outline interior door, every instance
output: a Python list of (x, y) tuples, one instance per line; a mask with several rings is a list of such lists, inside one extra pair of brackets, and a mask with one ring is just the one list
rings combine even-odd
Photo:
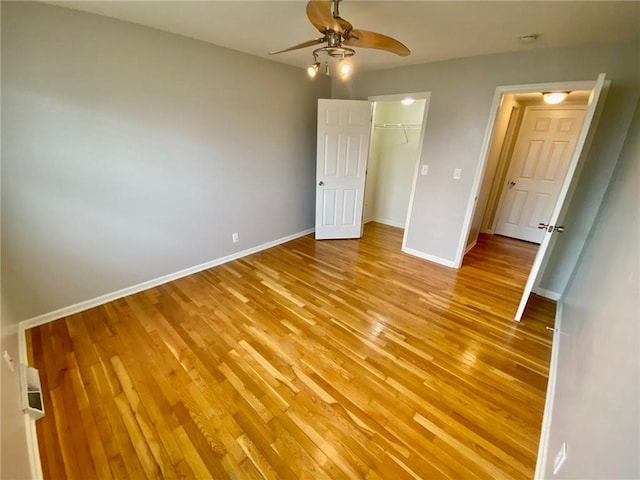
[(582, 106), (570, 106), (556, 109), (534, 106), (526, 108), (513, 152), (507, 176), (495, 231), (498, 234), (540, 244), (546, 233), (537, 226), (548, 220), (556, 203), (582, 126), (586, 108)]
[(335, 239), (358, 238), (362, 237), (364, 194), (371, 127), (371, 101), (318, 99), (316, 199), (316, 216), (315, 239)]
[(591, 93), (589, 104), (585, 112), (585, 116), (582, 128), (579, 136), (561, 189), (551, 215), (544, 231), (544, 236), (531, 269), (515, 318), (517, 321), (521, 320), (523, 314), (534, 284), (540, 271), (540, 268), (547, 254), (552, 235), (557, 232), (556, 225), (559, 216), (580, 158), (598, 103), (600, 99), (605, 79), (605, 74), (600, 74)]

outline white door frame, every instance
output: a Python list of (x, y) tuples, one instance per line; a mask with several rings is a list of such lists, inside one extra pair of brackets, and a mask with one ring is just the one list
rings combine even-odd
[(561, 91), (592, 90), (595, 85), (596, 81), (588, 81), (558, 82), (547, 83), (500, 86), (496, 87), (484, 138), (480, 154), (480, 160), (476, 169), (472, 190), (470, 195), (462, 231), (454, 263), (455, 268), (460, 268), (463, 260), (465, 247), (470, 230), (476, 205), (475, 199), (479, 194), (485, 172), (490, 147), (494, 131), (496, 119), (499, 110), (503, 95), (510, 94), (517, 94), (548, 91)]
[[(487, 125), (486, 131), (481, 150), (480, 159), (477, 167), (472, 189), (467, 208), (466, 214), (455, 260), (455, 268), (460, 268), (463, 260), (465, 247), (476, 205), (475, 199), (479, 193), (484, 175), (490, 146), (495, 126), (496, 117), (498, 113), (503, 94), (512, 94), (548, 91), (561, 91), (592, 90), (598, 82), (594, 81), (576, 81), (500, 86), (496, 88)], [(605, 80), (600, 103), (597, 107), (590, 127), (591, 131), (586, 133), (589, 135), (597, 126), (602, 105), (611, 82), (610, 80)], [(590, 138), (588, 137), (582, 146), (580, 154), (589, 148)], [(573, 192), (571, 188), (563, 204), (570, 202)], [(582, 164), (578, 164), (573, 178), (578, 178)]]
[[(425, 104), (423, 114), (415, 167), (406, 219), (404, 228), (402, 244), (402, 251), (405, 250), (408, 233), (409, 223), (414, 202), (414, 198), (420, 166), (420, 162), (422, 155), (423, 143), (426, 129), (426, 125), (430, 103), (431, 92), (412, 92), (410, 93), (405, 93), (373, 96), (369, 96), (368, 99), (372, 103), (384, 101), (400, 101), (408, 97), (415, 99), (425, 99)], [(371, 142), (373, 139), (373, 121), (372, 125)]]

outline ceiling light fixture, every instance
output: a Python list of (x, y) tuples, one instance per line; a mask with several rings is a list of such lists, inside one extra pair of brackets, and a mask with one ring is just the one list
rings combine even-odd
[(306, 41), (282, 50), (271, 52), (270, 55), (278, 54), (322, 44), (326, 45), (313, 51), (314, 63), (306, 69), (308, 74), (312, 79), (319, 72), (318, 57), (321, 53), (326, 56), (324, 73), (329, 74), (328, 67), (329, 57), (341, 59), (338, 63), (338, 75), (344, 79), (348, 78), (351, 73), (352, 65), (344, 60), (356, 53), (351, 47), (360, 47), (386, 51), (405, 57), (410, 54), (410, 50), (400, 42), (392, 37), (371, 31), (355, 29), (351, 23), (339, 16), (339, 4), (341, 0), (309, 0), (306, 7), (307, 17), (313, 26), (321, 33), (321, 37)]
[(351, 70), (351, 65), (343, 58), (342, 58), (339, 63), (339, 68), (340, 76), (344, 79), (348, 78)]
[(312, 79), (316, 75), (311, 73), (312, 69), (317, 73), (319, 70), (320, 64), (318, 61), (318, 55), (325, 55), (324, 63), (325, 63), (324, 73), (330, 76), (329, 63), (329, 58), (339, 58), (338, 67), (338, 73), (341, 78), (345, 79), (349, 77), (351, 73), (351, 64), (346, 60), (355, 54), (355, 50), (339, 45), (339, 43), (335, 43), (334, 46), (328, 46), (319, 48), (313, 51), (314, 64), (307, 68), (307, 72)]
[(542, 94), (545, 103), (553, 105), (558, 104), (564, 101), (570, 92), (543, 92)]
[(307, 72), (310, 78), (315, 78), (319, 70), (320, 64), (320, 63), (316, 61), (312, 65), (307, 68)]
[(401, 102), (403, 105), (409, 105), (413, 104), (415, 100), (412, 98), (409, 97), (402, 99)]

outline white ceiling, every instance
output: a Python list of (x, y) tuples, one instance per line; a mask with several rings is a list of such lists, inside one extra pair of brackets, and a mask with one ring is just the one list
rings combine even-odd
[[(379, 32), (395, 37), (411, 49), (411, 55), (403, 58), (387, 52), (358, 48), (353, 65), (360, 70), (382, 69), (462, 57), (535, 48), (612, 41), (640, 37), (640, 1), (590, 1), (372, 1), (344, 0), (340, 5), (340, 14), (357, 28)], [(267, 0), (193, 1), (52, 1), (48, 3), (120, 19), (201, 40), (291, 65), (305, 67), (311, 63), (312, 47), (269, 57), (268, 52), (282, 49), (321, 36), (305, 17), (306, 2), (297, 0), (273, 1)], [(528, 34), (539, 34), (538, 40), (532, 45), (521, 45), (517, 37)]]

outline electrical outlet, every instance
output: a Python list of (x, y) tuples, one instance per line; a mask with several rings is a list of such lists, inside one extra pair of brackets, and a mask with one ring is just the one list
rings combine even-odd
[(233, 243), (238, 243), (239, 241), (239, 233), (237, 232), (233, 233), (232, 234), (232, 239)]
[(14, 370), (14, 365), (13, 360), (7, 350), (6, 349), (3, 353), (3, 357), (8, 366), (13, 373)]
[(421, 170), (421, 175), (427, 175), (428, 173), (428, 165), (424, 164), (426, 165), (422, 165)]
[(564, 441), (561, 447), (554, 460), (554, 464), (553, 475), (557, 475), (557, 474), (565, 461), (567, 457), (567, 443), (565, 442)]
[(461, 177), (462, 169), (458, 168), (455, 168), (453, 172), (453, 179), (457, 180), (461, 179)]

